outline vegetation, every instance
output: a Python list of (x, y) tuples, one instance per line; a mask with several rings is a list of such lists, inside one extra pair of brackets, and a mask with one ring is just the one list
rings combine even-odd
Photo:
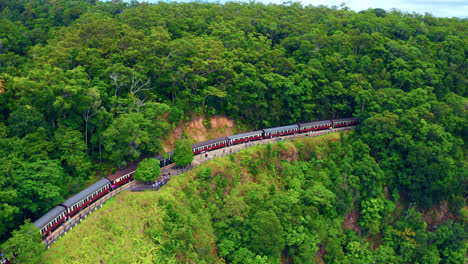
[(185, 166), (191, 164), (194, 158), (194, 155), (192, 151), (191, 144), (191, 140), (187, 139), (188, 138), (184, 138), (182, 139), (176, 140), (174, 149), (173, 160), (176, 165), (181, 166)]
[(12, 232), (12, 236), (7, 242), (3, 244), (2, 252), (7, 258), (11, 258), (15, 254), (16, 256), (12, 262), (15, 263), (42, 263), (45, 250), (45, 246), (41, 242), (42, 238), (40, 233), (34, 225), (27, 220), (24, 225), (20, 226), (19, 230), (15, 230)]
[(142, 160), (138, 165), (137, 169), (135, 172), (134, 179), (142, 181), (154, 181), (159, 177), (160, 173), (159, 161), (156, 159), (150, 158), (149, 158)]
[[(141, 193), (125, 193), (94, 214), (46, 252), (46, 260), (53, 263), (94, 262), (105, 262), (210, 263), (278, 263), (282, 260), (297, 263), (308, 263), (322, 260), (328, 263), (395, 263), (424, 261), (428, 263), (464, 263), (467, 246), (465, 239), (468, 232), (465, 223), (458, 221), (458, 216), (438, 222), (439, 228), (428, 227), (420, 211), (411, 203), (399, 197), (398, 192), (378, 187), (374, 194), (367, 190), (383, 172), (370, 153), (370, 149), (360, 140), (353, 140), (356, 135), (344, 136), (333, 134), (318, 138), (309, 138), (246, 149), (233, 156), (215, 159), (187, 173), (174, 177), (163, 189)], [(122, 254), (122, 241), (126, 241), (124, 246), (126, 254)], [(363, 170), (363, 162), (369, 165)], [(356, 219), (348, 218), (355, 213)], [(121, 210), (128, 212), (122, 216)]]
[[(220, 257), (233, 263), (252, 258), (259, 262), (279, 259), (278, 250), (284, 241), (283, 254), (298, 262), (323, 253), (325, 261), (363, 261), (394, 262), (423, 260), (427, 262), (458, 262), (462, 246), (442, 235), (452, 233), (457, 240), (467, 227), (457, 219), (466, 213), (468, 117), (466, 109), (468, 90), (468, 20), (453, 18), (436, 18), (430, 15), (410, 14), (395, 10), (370, 9), (357, 13), (344, 6), (328, 8), (289, 3), (282, 5), (265, 5), (261, 3), (146, 3), (115, 1), (63, 0), (59, 1), (23, 0), (0, 1), (0, 165), (0, 241), (4, 242), (28, 219), (35, 220), (70, 195), (79, 191), (106, 173), (110, 167), (125, 167), (128, 162), (150, 157), (162, 151), (162, 141), (176, 124), (194, 116), (224, 115), (249, 125), (253, 129), (320, 119), (354, 116), (360, 117), (361, 124), (352, 138), (336, 147), (326, 159), (322, 157), (301, 158), (297, 166), (319, 171), (306, 202), (319, 211), (310, 215), (335, 221), (352, 207), (359, 216), (359, 225), (366, 239), (355, 232), (341, 233), (338, 222), (329, 222), (318, 230), (301, 223), (302, 211), (283, 212), (272, 207), (269, 193), (251, 194), (248, 200), (263, 206), (253, 213), (239, 215), (244, 223), (231, 223), (237, 231), (213, 226), (220, 240), (206, 241), (205, 248), (216, 243)], [(252, 175), (280, 175), (273, 166), (288, 166), (273, 162), (275, 155), (266, 149), (267, 159), (247, 162)], [(267, 181), (269, 191), (285, 195), (285, 199), (300, 199), (293, 193), (282, 194), (283, 187), (295, 183), (297, 192), (306, 191), (310, 182), (290, 178), (292, 182)], [(424, 227), (424, 223), (431, 223), (422, 212), (428, 212), (448, 203), (447, 221)], [(269, 222), (268, 228), (284, 235), (268, 237), (279, 244), (266, 248), (260, 248), (266, 233), (251, 226), (256, 223)], [(166, 256), (191, 245), (187, 241), (165, 247)], [(407, 215), (403, 221), (400, 214), (392, 215), (396, 209)], [(179, 235), (190, 237), (183, 228)], [(220, 205), (223, 200), (209, 198)], [(285, 219), (295, 219), (290, 226)], [(406, 205), (399, 209), (396, 202)], [(297, 233), (299, 238), (287, 238)]]

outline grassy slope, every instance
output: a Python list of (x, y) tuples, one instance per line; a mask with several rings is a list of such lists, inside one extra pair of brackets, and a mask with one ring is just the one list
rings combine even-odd
[[(212, 216), (221, 200), (228, 205), (230, 200), (235, 201), (236, 197), (242, 197), (252, 190), (263, 192), (267, 191), (272, 183), (279, 185), (282, 180), (276, 174), (265, 173), (260, 169), (258, 174), (253, 177), (247, 161), (263, 157), (266, 146), (256, 146), (238, 153), (235, 157), (226, 157), (213, 160), (187, 173), (173, 178), (170, 183), (157, 192), (130, 193), (125, 191), (110, 201), (61, 239), (46, 252), (46, 263), (158, 263), (183, 262), (204, 263), (199, 259), (205, 259), (208, 263), (223, 262), (217, 252)], [(292, 160), (313, 151), (320, 157), (328, 142), (338, 140), (340, 134), (331, 134), (320, 137), (299, 139), (302, 143), (300, 149), (308, 150), (303, 152), (290, 142), (285, 142), (282, 147), (275, 144), (272, 149), (280, 148), (279, 155), (281, 160)], [(202, 168), (212, 168), (211, 179), (207, 181), (196, 180)], [(221, 193), (216, 191), (221, 180), (226, 186)], [(212, 179), (217, 173), (223, 177)], [(238, 214), (246, 214), (240, 207)], [(202, 193), (211, 190), (208, 195)]]

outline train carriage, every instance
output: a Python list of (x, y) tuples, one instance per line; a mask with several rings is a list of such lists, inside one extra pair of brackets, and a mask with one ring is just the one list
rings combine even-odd
[(173, 151), (170, 151), (165, 154), (160, 154), (154, 157), (154, 158), (159, 160), (159, 165), (161, 168), (173, 163)]
[(299, 127), (298, 125), (290, 125), (288, 126), (277, 127), (273, 128), (263, 129), (263, 138), (269, 138), (298, 133)]
[(333, 128), (344, 127), (349, 126), (353, 126), (358, 124), (358, 118), (346, 118), (342, 119), (337, 119), (331, 120), (333, 124)]
[(113, 186), (117, 187), (126, 183), (132, 180), (138, 164), (136, 163), (114, 174), (107, 177), (107, 179), (111, 182), (111, 186)]
[(33, 223), (40, 231), (42, 235), (43, 236), (59, 227), (61, 223), (65, 220), (66, 216), (66, 208), (60, 205), (58, 206), (57, 206), (41, 217)]
[(218, 138), (210, 140), (204, 142), (196, 143), (192, 145), (192, 151), (194, 154), (198, 154), (205, 151), (209, 151), (214, 149), (221, 148), (227, 145), (228, 141), (228, 137), (220, 137), (222, 138)]
[(92, 185), (71, 198), (67, 200), (61, 204), (67, 208), (66, 214), (70, 217), (80, 210), (110, 191), (111, 187), (111, 182), (107, 179), (101, 179), (101, 180)]
[(306, 132), (319, 130), (328, 129), (331, 127), (332, 127), (332, 121), (330, 120), (325, 120), (321, 121), (316, 121), (312, 122), (304, 123), (299, 124), (299, 131), (302, 133)]
[(229, 145), (233, 145), (245, 142), (257, 140), (261, 139), (263, 131), (262, 130), (258, 130), (258, 131), (249, 132), (231, 136), (228, 136), (229, 144)]

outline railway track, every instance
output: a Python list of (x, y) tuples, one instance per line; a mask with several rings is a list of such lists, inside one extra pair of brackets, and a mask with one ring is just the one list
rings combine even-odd
[(221, 157), (236, 153), (246, 148), (257, 145), (263, 145), (271, 143), (275, 143), (281, 140), (283, 141), (287, 139), (310, 137), (314, 137), (337, 132), (354, 129), (356, 126), (350, 126), (348, 127), (344, 127), (326, 130), (314, 131), (305, 133), (288, 135), (277, 138), (264, 139), (225, 147), (200, 154), (195, 156), (192, 164), (184, 167), (179, 167), (174, 164), (169, 165), (161, 168), (161, 174), (158, 179), (161, 183), (164, 176), (166, 178), (165, 182), (158, 187), (155, 187), (151, 184), (147, 184), (133, 180), (128, 183), (117, 188), (80, 211), (80, 213), (69, 219), (59, 228), (58, 228), (50, 235), (46, 237), (43, 241), (48, 248), (59, 238), (66, 234), (82, 221), (84, 220), (92, 213), (103, 206), (108, 200), (125, 190), (130, 191), (156, 190), (162, 187), (172, 177), (186, 172), (208, 161), (218, 157)]

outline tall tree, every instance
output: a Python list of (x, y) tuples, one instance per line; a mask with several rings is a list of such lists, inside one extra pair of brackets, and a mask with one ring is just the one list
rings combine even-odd
[(89, 158), (86, 154), (87, 149), (86, 144), (83, 140), (83, 136), (81, 132), (70, 128), (64, 125), (60, 125), (58, 129), (55, 132), (54, 139), (56, 143), (56, 148), (58, 151), (57, 156), (63, 163), (65, 168), (74, 175), (79, 177), (82, 179), (86, 179), (89, 175), (91, 167), (91, 162)]
[(178, 139), (175, 144), (174, 151), (173, 159), (175, 164), (179, 166), (185, 166), (191, 164), (194, 158), (194, 155), (192, 151), (191, 144), (191, 140), (187, 138), (181, 138), (183, 139)]
[(269, 256), (279, 258), (282, 251), (285, 245), (283, 237), (283, 228), (280, 222), (274, 212), (270, 211), (258, 211), (253, 217), (250, 226), (252, 229), (252, 234), (251, 247), (255, 252)]

